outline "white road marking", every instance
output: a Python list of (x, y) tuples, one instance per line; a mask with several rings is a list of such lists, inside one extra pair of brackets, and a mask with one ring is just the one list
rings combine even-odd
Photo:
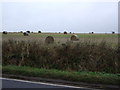
[[(35, 82), (31, 81), (23, 80), (14, 79), (6, 78), (0, 78), (0, 79), (11, 80), (15, 81), (24, 82), (36, 84), (41, 84), (54, 86), (59, 86), (66, 87), (75, 88), (79, 88), (92, 89), (90, 88), (81, 87), (73, 86), (65, 85), (53, 84), (49, 83), (37, 82), (33, 81)], [(97, 90), (98, 90), (98, 89), (97, 88)]]

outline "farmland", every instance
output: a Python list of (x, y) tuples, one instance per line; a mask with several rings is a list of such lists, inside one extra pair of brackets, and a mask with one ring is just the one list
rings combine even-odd
[[(72, 34), (67, 34), (47, 33), (30, 33), (30, 35), (28, 36), (23, 36), (23, 34), (21, 33), (9, 33), (7, 34), (2, 36), (3, 44), (3, 64), (6, 65), (7, 65), (28, 66), (33, 67), (49, 69), (56, 69), (70, 71), (87, 71), (102, 72), (115, 73), (119, 73), (120, 71), (119, 69), (120, 63), (119, 57), (120, 51), (118, 48), (118, 35), (116, 34), (77, 34), (79, 37), (79, 41), (71, 41), (70, 38)], [(55, 43), (49, 45), (44, 43), (45, 38), (50, 35), (54, 37), (55, 41)]]
[[(10, 33), (7, 35), (3, 35), (2, 37), (3, 41), (10, 39), (15, 40), (27, 40), (34, 41), (32, 40), (37, 41), (45, 42), (44, 41), (47, 36), (53, 36), (55, 40), (56, 43), (64, 43), (68, 41), (70, 41), (70, 39), (71, 35), (74, 35), (72, 34), (64, 34), (60, 33), (62, 34), (56, 33), (29, 33), (31, 34), (27, 37), (23, 36), (23, 33)], [(99, 43), (103, 41), (105, 41), (110, 44), (113, 45), (117, 45), (118, 43), (118, 34), (81, 34), (77, 33), (76, 36), (77, 34), (80, 39), (78, 42), (87, 42), (85, 41), (89, 42), (88, 41), (92, 42)]]

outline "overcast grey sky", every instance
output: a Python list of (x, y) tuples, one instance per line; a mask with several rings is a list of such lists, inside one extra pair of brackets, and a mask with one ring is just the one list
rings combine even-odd
[(93, 32), (102, 33), (108, 33), (112, 31), (118, 32), (118, 3), (116, 2), (4, 2), (6, 3), (2, 3), (2, 28), (3, 30), (12, 31), (27, 31), (25, 30), (36, 31), (40, 30), (43, 32), (61, 32), (66, 31), (70, 32), (83, 33)]

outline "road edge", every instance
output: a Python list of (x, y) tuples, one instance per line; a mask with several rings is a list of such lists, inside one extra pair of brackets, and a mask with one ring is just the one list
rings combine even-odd
[(118, 89), (119, 90), (120, 88), (120, 86), (114, 85), (110, 85), (96, 84), (87, 83), (79, 82), (73, 82), (64, 80), (56, 79), (41, 78), (39, 77), (30, 77), (19, 75), (6, 74), (2, 74), (2, 77), (7, 78), (19, 79), (31, 81), (42, 82), (50, 83), (57, 84), (62, 84), (75, 86), (79, 87), (83, 86), (82, 87), (92, 88), (97, 89)]

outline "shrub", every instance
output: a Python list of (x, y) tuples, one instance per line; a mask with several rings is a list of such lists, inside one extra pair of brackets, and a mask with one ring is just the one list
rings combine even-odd
[(82, 42), (76, 43), (67, 42), (63, 44), (55, 44), (57, 43), (51, 44), (45, 44), (40, 42), (34, 41), (21, 41), (9, 40), (7, 41), (3, 41), (3, 46), (2, 44), (3, 52), (3, 64), (6, 65), (7, 65), (28, 66), (41, 68), (54, 69), (64, 70), (71, 71), (88, 71), (103, 72), (116, 73), (120, 73), (120, 59), (118, 59), (119, 57), (120, 51), (117, 47), (115, 48), (110, 47), (106, 42), (101, 42), (100, 44), (88, 42), (80, 43)]

